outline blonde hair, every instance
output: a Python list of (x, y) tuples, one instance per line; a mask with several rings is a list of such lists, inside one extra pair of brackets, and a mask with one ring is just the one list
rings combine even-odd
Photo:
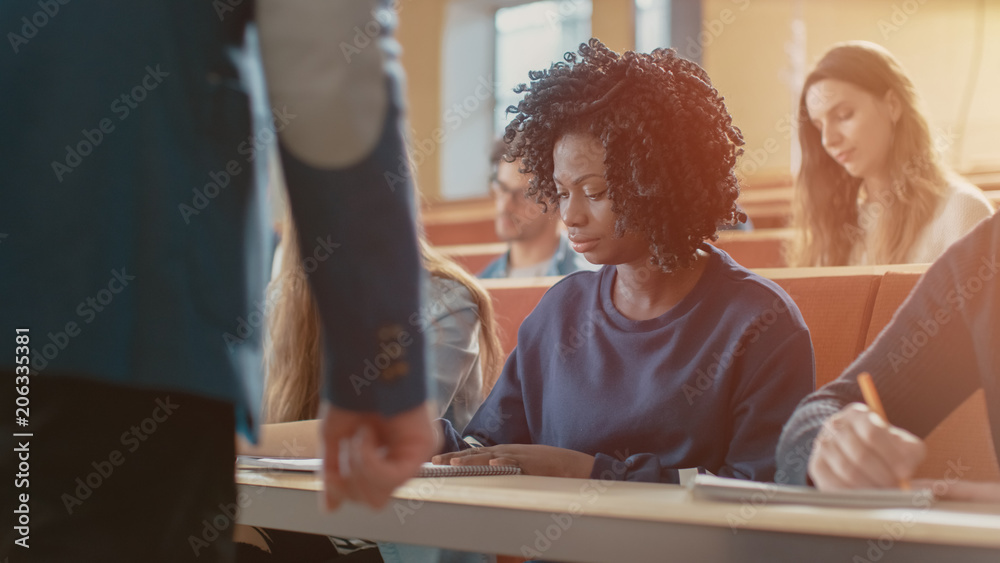
[[(856, 263), (859, 246), (867, 252), (867, 262), (874, 264), (902, 263), (922, 230), (933, 217), (953, 174), (937, 155), (918, 93), (898, 61), (885, 49), (873, 43), (856, 41), (838, 44), (826, 53), (805, 81), (799, 101), (799, 139), (802, 152), (802, 163), (796, 182), (792, 219), (795, 235), (786, 253), (789, 266), (834, 266)], [(823, 148), (820, 131), (811, 123), (806, 105), (806, 96), (812, 85), (824, 79), (834, 79), (850, 83), (881, 99), (891, 90), (901, 103), (901, 114), (894, 126), (893, 144), (887, 158), (892, 187), (888, 201), (873, 202), (870, 194), (861, 193), (861, 179), (851, 177)], [(870, 198), (872, 217), (859, 217), (859, 196)], [(864, 223), (872, 223), (872, 229), (864, 229)], [(863, 240), (861, 234), (867, 231), (869, 235)]]
[[(278, 274), (268, 286), (269, 303), (274, 303), (267, 320), (268, 334), (265, 344), (265, 365), (267, 376), (264, 392), (264, 423), (288, 422), (318, 418), (320, 399), (321, 324), (316, 303), (303, 268), (296, 230), (290, 216), (287, 212), (281, 228), (282, 252)], [(453, 261), (434, 249), (420, 235), (418, 239), (423, 265), (430, 275), (458, 282), (468, 290), (476, 306), (481, 327), (479, 340), (480, 362), (483, 381), (483, 398), (487, 396), (498, 378), (505, 359), (497, 333), (491, 297), (474, 278)]]

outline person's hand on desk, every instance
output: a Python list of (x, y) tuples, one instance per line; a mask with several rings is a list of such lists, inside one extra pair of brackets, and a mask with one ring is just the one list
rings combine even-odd
[(427, 406), (423, 405), (388, 418), (375, 413), (348, 411), (324, 403), (321, 416), (324, 496), (327, 509), (337, 509), (343, 500), (352, 500), (377, 508), (383, 507), (397, 487), (415, 475), (421, 466), (434, 452), (439, 450), (440, 436), (435, 432)]
[(808, 472), (814, 484), (820, 489), (891, 488), (899, 487), (901, 481), (908, 480), (926, 455), (926, 447), (921, 440), (906, 430), (889, 425), (865, 405), (853, 402), (825, 421), (814, 443), (808, 466)]
[(475, 448), (437, 455), (432, 458), (432, 463), (440, 465), (512, 465), (520, 467), (523, 473), (529, 475), (580, 478), (589, 478), (595, 461), (594, 456), (572, 450), (549, 446), (529, 444), (505, 444), (496, 446)]

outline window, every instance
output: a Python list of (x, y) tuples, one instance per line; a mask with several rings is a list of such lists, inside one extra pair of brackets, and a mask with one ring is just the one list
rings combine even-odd
[(564, 52), (574, 51), (591, 37), (591, 23), (592, 5), (590, 0), (568, 0), (554, 1), (546, 0), (498, 9), (495, 16), (496, 40), (495, 80), (497, 84), (494, 117), (494, 134), (499, 137), (512, 116), (506, 113), (507, 107), (513, 105), (523, 96), (514, 93), (513, 88), (519, 84), (529, 82), (528, 71), (548, 68), (554, 62), (563, 60)]
[(665, 48), (671, 46), (670, 28), (671, 24), (670, 14), (671, 8), (671, 0), (635, 0), (635, 15), (636, 51), (648, 53), (657, 48)]
[(489, 156), (495, 138), (500, 136), (509, 120), (506, 108), (517, 103), (521, 96), (512, 91), (516, 85), (529, 82), (528, 71), (548, 68), (553, 62), (561, 60), (565, 52), (574, 51), (591, 36), (591, 0), (551, 0), (532, 2), (513, 0), (453, 0), (448, 2), (442, 60), (440, 139), (417, 139), (419, 158), (436, 158), (440, 143), (440, 192), (444, 200), (485, 196), (491, 166)]

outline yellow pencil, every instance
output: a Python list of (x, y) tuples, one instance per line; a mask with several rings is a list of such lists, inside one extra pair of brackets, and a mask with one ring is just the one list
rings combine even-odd
[[(869, 373), (864, 372), (858, 375), (857, 380), (866, 403), (871, 410), (880, 416), (883, 421), (889, 424), (889, 422), (883, 406), (872, 379)], [(904, 490), (910, 490), (910, 485), (908, 480), (902, 479), (899, 484), (900, 488)]]

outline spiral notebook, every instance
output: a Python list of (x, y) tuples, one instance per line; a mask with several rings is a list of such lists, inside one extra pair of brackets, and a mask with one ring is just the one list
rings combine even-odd
[[(266, 471), (270, 470), (283, 471), (316, 472), (322, 468), (322, 459), (316, 458), (289, 458), (267, 457), (240, 455), (237, 459), (237, 469)], [(436, 465), (429, 463), (424, 463), (416, 476), (417, 478), (475, 476), (510, 475), (521, 474), (521, 468), (513, 466), (464, 466)]]
[(935, 500), (932, 490), (864, 489), (837, 491), (820, 491), (812, 487), (783, 485), (704, 475), (698, 475), (694, 480), (691, 488), (693, 497), (697, 499), (739, 503), (743, 502), (785, 504), (798, 504), (833, 507), (862, 508), (892, 508), (927, 507)]

